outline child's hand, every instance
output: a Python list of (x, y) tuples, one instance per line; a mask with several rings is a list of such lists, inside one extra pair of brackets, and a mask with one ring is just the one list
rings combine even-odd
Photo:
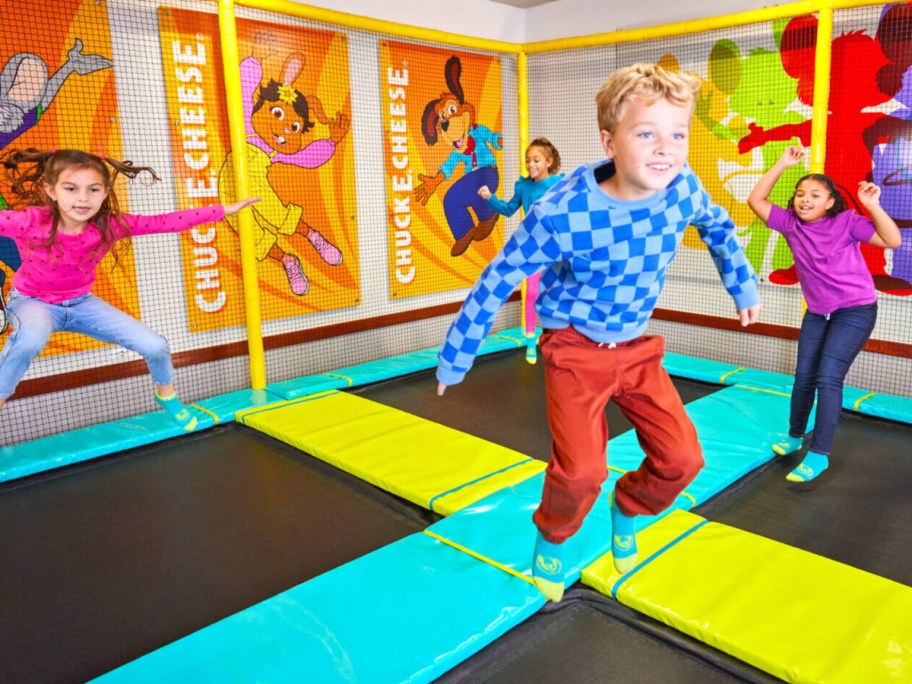
[(759, 321), (759, 316), (762, 305), (759, 303), (747, 309), (739, 310), (737, 313), (742, 327), (745, 327), (751, 324)]
[(861, 203), (865, 208), (879, 206), (879, 202), (881, 194), (881, 188), (873, 183), (864, 181), (859, 183), (858, 197)]
[(437, 395), (439, 396), (443, 396), (446, 390), (447, 386), (441, 382), (438, 382), (437, 391)]
[(790, 167), (795, 165), (802, 161), (805, 155), (802, 147), (794, 146), (788, 146), (784, 151), (782, 156), (780, 159), (780, 163), (786, 167)]
[(487, 186), (483, 185), (478, 189), (478, 193), (483, 199), (487, 200), (491, 198), (492, 194)]
[(262, 200), (258, 196), (253, 198), (249, 198), (236, 202), (232, 204), (224, 205), (224, 212), (226, 216), (230, 216), (251, 205)]

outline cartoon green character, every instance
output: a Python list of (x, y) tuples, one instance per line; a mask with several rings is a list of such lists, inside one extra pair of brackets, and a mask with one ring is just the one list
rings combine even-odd
[[(796, 99), (797, 81), (785, 72), (778, 52), (760, 48), (752, 49), (744, 59), (737, 45), (728, 39), (724, 39), (715, 45), (712, 51), (727, 55), (726, 60), (716, 60), (715, 69), (728, 72), (723, 78), (730, 93), (729, 106), (733, 113), (764, 129), (803, 122), (808, 119), (789, 108)], [(793, 258), (786, 244), (758, 218), (754, 219), (741, 235), (748, 241), (745, 248), (748, 258), (757, 273), (762, 275), (791, 266)], [(770, 198), (777, 205), (786, 206), (797, 181), (807, 171), (796, 165), (784, 174)], [(757, 170), (757, 179), (780, 158), (784, 150), (793, 141), (773, 141), (762, 146), (762, 168)], [(715, 134), (736, 143), (743, 135), (743, 128), (734, 129), (730, 124), (715, 122), (712, 129)], [(778, 47), (784, 22), (774, 22), (774, 35)]]

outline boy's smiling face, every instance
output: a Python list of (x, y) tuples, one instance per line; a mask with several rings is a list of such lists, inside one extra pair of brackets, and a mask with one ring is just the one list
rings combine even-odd
[(689, 148), (689, 136), (693, 107), (689, 104), (683, 106), (677, 105), (663, 97), (650, 102), (641, 96), (626, 103), (615, 131), (610, 132), (603, 129), (600, 133), (602, 145), (607, 156), (615, 162), (616, 174), (599, 184), (603, 190), (616, 199), (628, 201), (642, 200), (667, 187), (680, 171), (687, 159)]

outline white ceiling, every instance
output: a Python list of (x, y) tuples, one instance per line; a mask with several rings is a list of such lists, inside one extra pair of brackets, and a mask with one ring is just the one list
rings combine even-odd
[(555, 0), (492, 0), (490, 1), (521, 8), (529, 8), (557, 1)]

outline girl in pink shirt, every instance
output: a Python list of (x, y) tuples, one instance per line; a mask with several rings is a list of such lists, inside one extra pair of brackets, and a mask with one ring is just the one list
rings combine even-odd
[(255, 197), (224, 206), (219, 205), (152, 216), (142, 216), (120, 213), (112, 184), (118, 173), (133, 178), (145, 171), (158, 180), (153, 170), (75, 150), (41, 151), (32, 149), (9, 152), (2, 162), (11, 184), (12, 198), (26, 209), (0, 211), (0, 235), (14, 239), (23, 260), (15, 275), (7, 306), (12, 330), (0, 354), (0, 408), (12, 393), (36, 356), (42, 351), (54, 331), (76, 332), (135, 351), (145, 359), (156, 386), (156, 399), (187, 431), (196, 428), (196, 420), (176, 396), (173, 386), (173, 368), (167, 341), (139, 321), (91, 294), (96, 267), (118, 241), (136, 235), (182, 231), (200, 224), (216, 222), (258, 201)]
[(830, 178), (821, 174), (811, 174), (800, 179), (787, 210), (774, 205), (768, 198), (776, 182), (786, 169), (800, 162), (804, 155), (801, 148), (791, 145), (760, 180), (748, 199), (751, 209), (772, 229), (782, 234), (793, 253), (800, 286), (807, 305), (800, 332), (788, 436), (771, 446), (775, 452), (782, 455), (801, 450), (816, 393), (817, 411), (811, 444), (802, 462), (787, 477), (790, 481), (802, 482), (812, 480), (828, 467), (830, 450), (842, 407), (844, 380), (852, 363), (871, 335), (876, 321), (877, 297), (872, 277), (860, 252), (859, 243), (866, 243), (881, 248), (897, 248), (902, 240), (896, 223), (880, 206), (880, 188), (872, 183), (860, 182), (858, 197), (871, 219), (845, 209), (845, 202)]

